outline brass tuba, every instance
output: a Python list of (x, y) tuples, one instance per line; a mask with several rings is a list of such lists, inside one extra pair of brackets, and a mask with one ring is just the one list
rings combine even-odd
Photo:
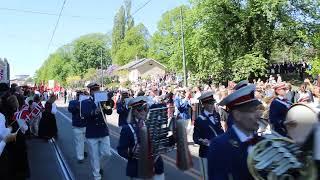
[[(290, 139), (279, 134), (272, 130), (268, 133), (261, 133), (264, 139), (255, 145), (252, 150), (248, 155), (247, 164), (248, 162), (248, 168), (252, 176), (257, 180), (283, 180), (287, 179), (298, 180), (313, 180), (317, 179), (317, 171), (313, 157), (313, 149), (308, 142), (311, 136), (314, 128), (318, 121), (318, 111), (308, 105), (302, 104), (296, 104), (289, 109), (284, 123), (286, 126)], [(263, 129), (268, 125), (267, 121), (261, 119), (259, 123), (261, 127), (259, 129)], [(311, 146), (315, 146), (311, 142)]]

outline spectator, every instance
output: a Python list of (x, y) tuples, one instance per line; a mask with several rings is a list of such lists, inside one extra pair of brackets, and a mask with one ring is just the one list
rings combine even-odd
[(299, 102), (306, 103), (313, 102), (313, 98), (312, 93), (308, 90), (306, 88), (306, 83), (303, 83), (300, 87), (300, 89), (296, 95), (295, 98), (295, 102)]
[(295, 102), (295, 98), (296, 92), (292, 90), (292, 86), (289, 82), (287, 85), (288, 90), (285, 97), (289, 102), (294, 103)]

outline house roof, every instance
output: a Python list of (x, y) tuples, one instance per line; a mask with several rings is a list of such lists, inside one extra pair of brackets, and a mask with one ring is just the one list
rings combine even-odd
[(142, 58), (144, 59), (140, 59), (133, 61), (132, 61), (125, 65), (118, 68), (117, 70), (126, 70), (124, 69), (128, 70), (135, 69), (142, 65), (151, 61), (156, 63), (163, 67), (163, 68), (167, 68), (166, 67), (157, 61), (153, 59)]

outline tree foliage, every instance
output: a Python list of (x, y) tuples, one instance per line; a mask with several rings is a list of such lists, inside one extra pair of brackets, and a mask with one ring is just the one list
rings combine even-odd
[(53, 79), (58, 81), (59, 82), (63, 85), (65, 85), (65, 80), (67, 77), (69, 73), (69, 68), (71, 67), (70, 60), (68, 59), (63, 59), (63, 57), (60, 53), (56, 53), (49, 56), (49, 57), (41, 67), (36, 73), (36, 82), (41, 83), (45, 83), (49, 80)]
[(115, 56), (120, 46), (122, 40), (124, 39), (125, 35), (126, 21), (125, 10), (123, 6), (121, 6), (114, 18), (114, 23), (112, 33), (112, 50), (111, 52), (113, 57)]
[[(126, 48), (123, 47), (123, 41), (125, 41), (125, 36), (129, 33), (133, 34), (130, 30), (134, 27), (134, 20), (131, 14), (132, 1), (130, 0), (125, 0), (124, 2), (124, 6), (121, 6), (114, 18), (114, 24), (112, 34), (112, 50), (111, 52), (114, 63), (122, 65), (123, 61), (123, 52)], [(121, 50), (120, 54), (117, 52)]]
[(110, 46), (110, 41), (109, 37), (103, 34), (90, 34), (81, 37), (78, 39), (74, 41), (74, 49), (73, 53), (76, 61), (77, 61), (76, 66), (76, 72), (81, 76), (83, 76), (89, 68), (101, 68), (101, 61), (104, 68), (105, 68), (111, 64), (110, 49), (109, 44)]
[(157, 29), (151, 37), (146, 27), (142, 24), (135, 25), (131, 10), (131, 0), (126, 0), (114, 17), (114, 24), (111, 38), (103, 34), (92, 34), (83, 36), (68, 45), (64, 46), (48, 57), (36, 74), (36, 78), (38, 82), (55, 79), (62, 83), (66, 84), (75, 76), (79, 76), (83, 79), (90, 79), (94, 69), (100, 68), (101, 54), (105, 67), (113, 63), (123, 65), (137, 58), (149, 57), (157, 60), (166, 65), (169, 70), (178, 73), (182, 71), (182, 31), (184, 36), (187, 66), (188, 70), (195, 79), (205, 79), (209, 77), (218, 82), (225, 82), (229, 80), (247, 79), (251, 76), (263, 76), (267, 63), (290, 61), (312, 60), (313, 69), (310, 73), (315, 74), (319, 73), (320, 26), (320, 1), (316, 0), (221, 0), (190, 0), (190, 6), (184, 5), (165, 12), (158, 23)]
[[(185, 6), (182, 7), (178, 7), (166, 12), (162, 15), (161, 19), (158, 23), (157, 30), (152, 37), (150, 45), (149, 56), (160, 61), (162, 63), (166, 65), (170, 70), (175, 71), (182, 71), (182, 60), (181, 29), (181, 20), (180, 11), (183, 7), (183, 16), (186, 16), (187, 12), (190, 9)], [(184, 32), (190, 32), (189, 30)], [(185, 46), (188, 47), (190, 46)]]
[(313, 41), (315, 49), (319, 50), (318, 51), (314, 50), (315, 52), (314, 51), (315, 56), (311, 61), (311, 68), (312, 66), (311, 70), (308, 71), (308, 73), (314, 76), (316, 76), (320, 75), (320, 50), (319, 52), (320, 46), (320, 33), (316, 34), (313, 38)]
[(312, 69), (308, 71), (308, 73), (314, 76), (316, 76), (320, 75), (320, 57), (318, 57), (314, 58), (311, 62), (311, 65)]
[[(188, 15), (191, 20), (189, 25), (193, 27), (192, 29), (193, 33), (191, 39), (191, 48), (192, 59), (197, 65), (197, 69), (202, 77), (212, 75), (206, 73), (206, 69), (213, 69), (213, 74), (219, 81), (224, 80), (224, 81), (234, 79), (233, 66), (235, 60), (240, 60), (248, 54), (258, 53), (266, 59), (267, 63), (271, 62), (275, 59), (281, 59), (275, 54), (281, 55), (282, 48), (287, 48), (292, 52), (297, 52), (296, 50), (306, 50), (312, 46), (311, 38), (319, 29), (319, 6), (319, 2), (315, 1), (301, 1), (283, 0), (279, 1), (269, 0), (247, 0), (243, 1), (223, 0), (219, 1), (211, 0), (192, 0), (192, 12)], [(298, 60), (302, 56), (296, 56)], [(292, 56), (287, 58), (291, 60)], [(251, 67), (254, 69), (254, 63)], [(211, 66), (218, 66), (214, 68)]]
[(247, 54), (233, 61), (232, 68), (233, 80), (238, 81), (245, 79), (248, 79), (250, 76), (259, 77), (264, 75), (266, 70), (267, 61), (261, 54), (255, 53), (251, 53), (253, 54)]
[(148, 42), (149, 34), (147, 28), (142, 24), (136, 25), (138, 26), (133, 27), (127, 32), (125, 37), (121, 43), (119, 48), (115, 56), (116, 64), (121, 65), (127, 64), (129, 62), (137, 57), (138, 58), (142, 58), (147, 56), (148, 49), (149, 47)]
[(89, 69), (92, 68), (94, 69), (101, 68), (101, 59), (103, 64), (103, 69), (111, 65), (111, 56), (110, 49), (111, 44), (110, 39), (107, 35), (95, 33), (96, 34), (89, 34), (81, 37), (77, 39), (70, 44), (63, 46), (53, 53), (47, 58), (43, 64), (36, 72), (35, 79), (37, 83), (47, 83), (47, 81), (53, 79), (57, 81), (63, 85), (71, 85), (70, 81), (75, 77), (84, 77)]

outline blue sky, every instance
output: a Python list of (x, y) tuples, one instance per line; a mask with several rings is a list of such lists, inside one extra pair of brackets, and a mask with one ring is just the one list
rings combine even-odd
[[(123, 4), (123, 0), (67, 0), (58, 26), (50, 48), (48, 49), (49, 42), (51, 38), (52, 32), (56, 23), (58, 16), (45, 15), (41, 14), (35, 14), (15, 11), (20, 10), (49, 13), (58, 15), (64, 0), (0, 0), (0, 58), (6, 57), (9, 61), (11, 68), (11, 79), (16, 75), (26, 74), (33, 75), (50, 53), (54, 52), (59, 47), (70, 42), (80, 36), (88, 33), (99, 32), (111, 32), (113, 24), (113, 19), (120, 6)], [(157, 24), (164, 12), (182, 4), (188, 3), (188, 0), (152, 0), (142, 9), (134, 15), (135, 23), (143, 22), (151, 34), (156, 30)], [(132, 11), (134, 12), (149, 0), (132, 0)], [(81, 18), (76, 18), (71, 16), (81, 16)]]

